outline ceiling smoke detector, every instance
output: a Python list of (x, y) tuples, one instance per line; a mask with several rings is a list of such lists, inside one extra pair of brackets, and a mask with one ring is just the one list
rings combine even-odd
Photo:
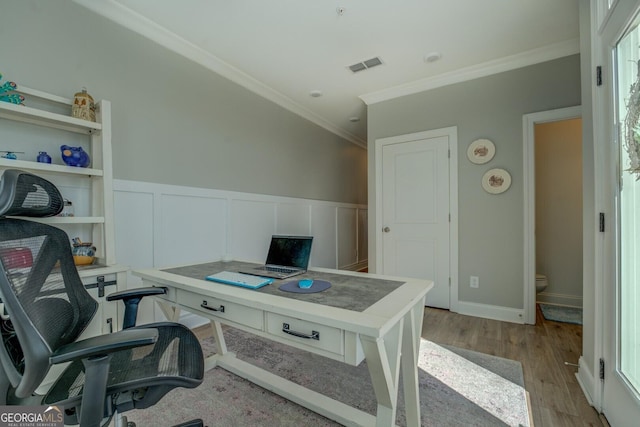
[(357, 63), (356, 63), (349, 66), (347, 67), (354, 73), (375, 67), (379, 65), (384, 64), (383, 63), (379, 57), (373, 57), (373, 58)]

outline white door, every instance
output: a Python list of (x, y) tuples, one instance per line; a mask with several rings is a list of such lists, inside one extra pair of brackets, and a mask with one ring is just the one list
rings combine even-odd
[(434, 288), (427, 294), (426, 305), (448, 309), (450, 305), (450, 264), (449, 260), (450, 240), (449, 203), (449, 137), (440, 135), (412, 141), (384, 144), (382, 148), (382, 271), (385, 274), (434, 280)]
[(611, 171), (614, 226), (605, 246), (605, 262), (603, 342), (602, 362), (603, 368), (602, 411), (612, 426), (636, 426), (640, 417), (640, 272), (638, 265), (640, 248), (640, 167), (626, 147), (628, 143), (635, 148), (640, 138), (640, 51), (640, 33), (637, 0), (619, 0), (602, 33), (605, 58), (614, 57), (612, 78), (605, 80), (605, 90), (615, 95), (607, 98), (613, 100), (613, 105), (609, 105), (605, 125), (610, 130), (617, 129), (617, 144), (610, 144), (613, 162)]

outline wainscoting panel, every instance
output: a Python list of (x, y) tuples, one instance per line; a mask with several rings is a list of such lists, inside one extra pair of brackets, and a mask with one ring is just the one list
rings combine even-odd
[(317, 203), (313, 205), (311, 219), (311, 233), (314, 237), (310, 263), (314, 266), (328, 268), (336, 268), (337, 264), (337, 235), (336, 212), (336, 207), (328, 204)]
[(226, 252), (227, 204), (227, 199), (184, 195), (162, 194), (159, 198), (159, 205), (161, 216), (159, 229), (157, 234), (159, 238), (158, 244), (157, 265), (179, 265), (190, 263), (206, 262), (212, 259), (218, 259)]
[(368, 231), (367, 227), (368, 221), (368, 211), (365, 209), (358, 209), (358, 225), (357, 229), (358, 251), (358, 259), (360, 260), (364, 259), (364, 260), (368, 259)]
[(281, 203), (277, 205), (276, 234), (287, 235), (310, 235), (311, 223), (311, 206), (307, 203)]
[(277, 205), (275, 201), (262, 200), (245, 200), (231, 199), (230, 220), (229, 240), (228, 244), (229, 250), (227, 254), (235, 259), (257, 261), (264, 261), (271, 235), (275, 234), (276, 226), (276, 209)]
[[(346, 268), (357, 264), (357, 208), (338, 207), (337, 212), (338, 238), (338, 268)], [(356, 238), (353, 240), (351, 230), (356, 230)]]
[[(134, 269), (140, 268), (163, 267), (221, 259), (225, 257), (264, 262), (271, 235), (276, 234), (314, 235), (310, 266), (348, 269), (352, 270), (367, 267), (367, 205), (361, 205), (245, 193), (121, 180), (114, 180), (114, 193), (116, 250), (118, 262)], [(130, 287), (137, 287), (141, 281), (131, 276)]]

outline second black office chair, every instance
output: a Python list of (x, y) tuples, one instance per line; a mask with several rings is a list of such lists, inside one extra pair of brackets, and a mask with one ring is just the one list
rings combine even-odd
[[(97, 305), (85, 289), (74, 264), (69, 239), (65, 232), (53, 226), (6, 216), (54, 216), (62, 209), (63, 199), (56, 187), (48, 181), (35, 175), (16, 170), (6, 170), (0, 182), (0, 294), (14, 331), (5, 335), (0, 350), (0, 405), (50, 405), (64, 408), (65, 424), (79, 424), (83, 427), (97, 427), (110, 421), (112, 415), (136, 408), (147, 408), (161, 403), (161, 398), (175, 387), (196, 387), (202, 382), (204, 369), (203, 356), (199, 341), (189, 329), (177, 323), (167, 322), (132, 327), (118, 332), (76, 341), (96, 313)], [(34, 395), (52, 365), (71, 362), (44, 397)], [(194, 420), (190, 426), (202, 426), (201, 420)]]

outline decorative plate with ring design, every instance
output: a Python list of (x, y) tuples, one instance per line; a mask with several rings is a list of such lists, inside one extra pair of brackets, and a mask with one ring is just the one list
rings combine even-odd
[(510, 187), (511, 183), (511, 176), (506, 170), (502, 169), (491, 169), (485, 173), (482, 179), (482, 186), (484, 190), (491, 194), (499, 194), (504, 192)]
[(470, 161), (475, 164), (483, 164), (488, 162), (494, 157), (495, 153), (495, 146), (493, 142), (487, 139), (477, 139), (470, 144), (467, 151), (467, 155)]

